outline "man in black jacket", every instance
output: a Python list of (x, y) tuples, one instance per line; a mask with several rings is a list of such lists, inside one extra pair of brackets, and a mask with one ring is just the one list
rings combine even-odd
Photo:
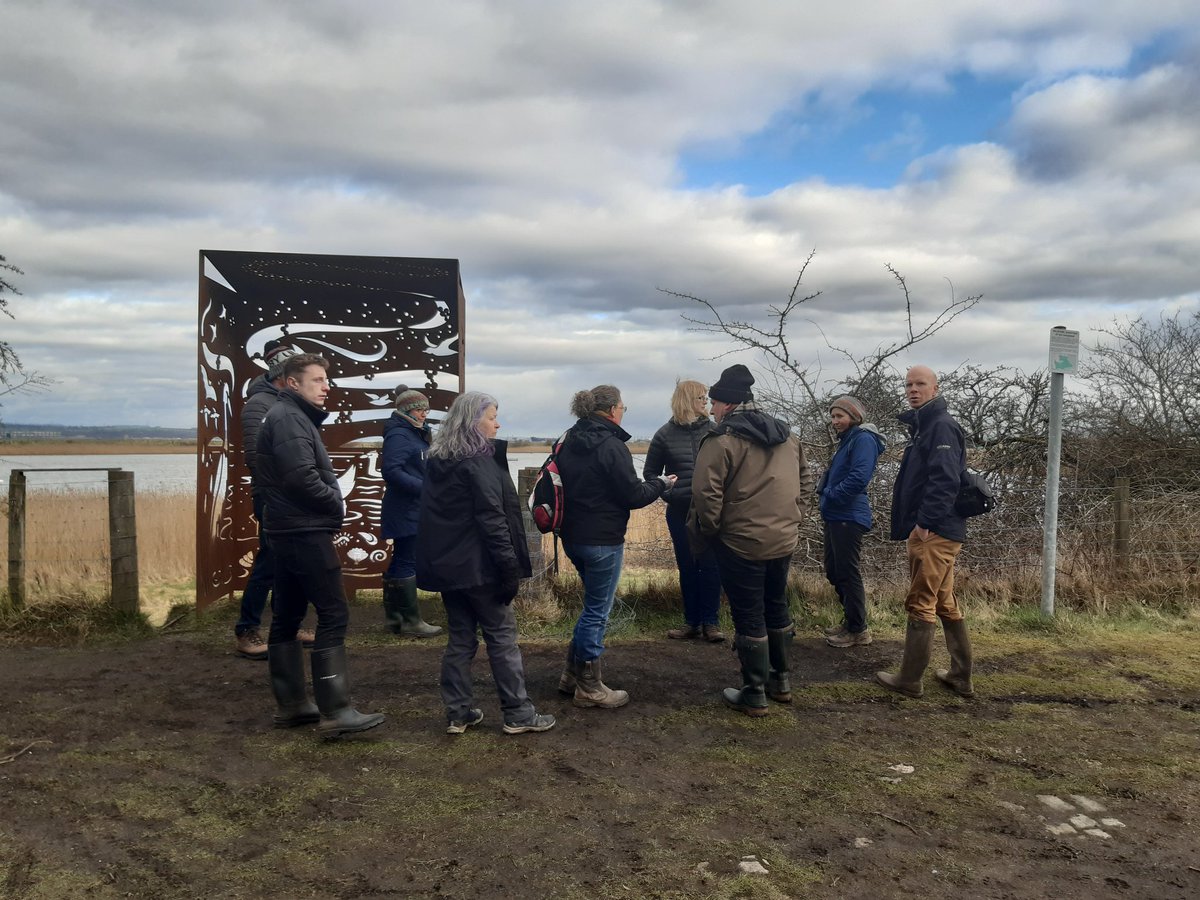
[(923, 694), (922, 678), (930, 659), (936, 622), (941, 619), (951, 660), (950, 670), (936, 670), (936, 677), (961, 696), (974, 696), (971, 681), (972, 653), (962, 612), (953, 593), (955, 563), (966, 536), (966, 520), (955, 511), (955, 502), (966, 465), (965, 440), (962, 428), (948, 412), (945, 400), (937, 395), (937, 377), (930, 367), (920, 365), (910, 368), (906, 375), (906, 398), (910, 408), (897, 418), (909, 428), (910, 436), (894, 486), (891, 531), (892, 540), (906, 540), (911, 582), (905, 605), (908, 617), (904, 653), (898, 676), (877, 671), (876, 680), (889, 689), (914, 698)]
[[(331, 539), (343, 524), (345, 506), (332, 464), (318, 430), (328, 413), (323, 409), (330, 389), (327, 361), (314, 353), (289, 357), (284, 366), (285, 387), (264, 419), (258, 435), (256, 465), (264, 500), (264, 528), (275, 556), (274, 600), (268, 654), (272, 686), (279, 709), (275, 717), (276, 727), (291, 727), (319, 720), (318, 730), (329, 737), (368, 729), (383, 723), (382, 714), (362, 715), (350, 705), (344, 639), (350, 615), (342, 587), (341, 566)], [(317, 626), (311, 662), (316, 709), (306, 698), (302, 646), (296, 635), (309, 603), (317, 610)]]
[[(263, 511), (262, 493), (255, 470), (258, 431), (267, 413), (276, 402), (280, 392), (285, 386), (283, 367), (287, 359), (297, 351), (277, 339), (265, 343), (263, 358), (269, 369), (250, 383), (241, 416), (243, 454), (251, 476), (253, 514), (259, 530), (259, 546), (246, 584), (243, 590), (239, 618), (235, 626), (235, 648), (240, 655), (252, 660), (267, 660), (268, 648), (260, 633), (261, 618), (274, 580), (273, 557), (268, 539), (262, 529)], [(311, 630), (301, 629), (298, 636), (305, 646), (311, 646), (315, 638)]]

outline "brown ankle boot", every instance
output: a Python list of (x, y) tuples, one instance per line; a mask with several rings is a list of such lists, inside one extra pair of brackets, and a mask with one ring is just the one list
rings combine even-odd
[(907, 624), (904, 651), (899, 674), (895, 676), (885, 672), (876, 672), (876, 682), (887, 688), (912, 698), (920, 698), (923, 694), (922, 678), (930, 659), (934, 634), (934, 623), (909, 619)]
[(936, 678), (960, 696), (969, 698), (975, 696), (971, 679), (972, 667), (972, 650), (964, 619), (954, 620), (941, 619), (947, 647), (951, 660), (950, 670), (939, 669), (934, 671)]
[(612, 690), (603, 683), (600, 658), (579, 663), (576, 688), (573, 701), (575, 706), (580, 707), (615, 708), (623, 706), (629, 702), (629, 694), (623, 690)]

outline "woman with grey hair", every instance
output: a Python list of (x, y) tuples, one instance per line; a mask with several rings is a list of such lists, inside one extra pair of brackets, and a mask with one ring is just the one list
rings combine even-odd
[(483, 721), (483, 710), (475, 708), (470, 666), (478, 647), (477, 631), (481, 630), (487, 645), (489, 662), (501, 704), (505, 734), (547, 731), (555, 725), (554, 716), (538, 714), (527, 695), (512, 603), (519, 589), (519, 579), (532, 575), (519, 502), (506, 463), (506, 442), (495, 439), (500, 427), (497, 400), (481, 392), (466, 392), (456, 398), (434, 438), (428, 456), (417, 531), (416, 576), (420, 589), (441, 592), (450, 635), (442, 660), (440, 685), (450, 734), (460, 734)]
[(627, 704), (628, 692), (608, 688), (602, 681), (600, 658), (604, 651), (604, 637), (622, 568), (625, 536), (630, 510), (648, 506), (676, 482), (676, 475), (663, 475), (644, 481), (637, 476), (627, 444), (631, 435), (620, 426), (626, 409), (618, 389), (610, 384), (575, 393), (570, 409), (579, 419), (566, 435), (557, 459), (563, 487), (564, 516), (560, 532), (565, 552), (580, 575), (584, 590), (583, 606), (568, 649), (567, 664), (558, 690), (573, 694), (576, 707), (616, 708)]

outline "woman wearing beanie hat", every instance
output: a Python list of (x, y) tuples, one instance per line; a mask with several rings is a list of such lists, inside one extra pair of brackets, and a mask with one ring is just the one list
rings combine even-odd
[(691, 505), (692, 475), (700, 443), (715, 427), (708, 414), (708, 399), (705, 385), (697, 381), (685, 380), (677, 383), (671, 402), (672, 418), (655, 433), (648, 449), (643, 470), (643, 478), (651, 479), (665, 473), (677, 475), (676, 485), (663, 496), (667, 504), (666, 519), (677, 563), (685, 623), (684, 627), (669, 629), (667, 636), (673, 639), (704, 639), (715, 643), (725, 639), (717, 624), (721, 590), (717, 560), (711, 549), (698, 557), (694, 556), (689, 543), (686, 524)]
[(381, 537), (393, 541), (391, 560), (383, 578), (383, 602), (389, 631), (404, 636), (427, 638), (441, 633), (441, 627), (430, 625), (421, 618), (417, 594), (415, 549), (420, 498), (431, 434), (426, 418), (430, 403), (425, 395), (402, 384), (395, 391), (395, 410), (384, 426), (384, 442), (382, 458), (382, 473), (386, 484), (382, 507)]
[(838, 446), (818, 486), (819, 504), (824, 530), (824, 557), (826, 577), (833, 586), (843, 607), (843, 622), (838, 626), (824, 630), (828, 644), (841, 648), (870, 644), (872, 639), (867, 626), (865, 593), (859, 563), (863, 535), (872, 527), (872, 515), (866, 491), (875, 471), (878, 458), (884, 447), (884, 442), (874, 425), (866, 423), (866, 408), (858, 398), (847, 395), (835, 399), (830, 407), (831, 425), (837, 437)]

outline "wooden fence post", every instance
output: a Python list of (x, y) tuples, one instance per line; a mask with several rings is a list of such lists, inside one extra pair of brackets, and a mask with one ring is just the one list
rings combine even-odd
[(111, 605), (118, 610), (134, 614), (139, 611), (139, 587), (137, 537), (135, 506), (134, 472), (110, 469), (108, 473), (109, 505), (109, 536), (111, 565)]
[(1120, 573), (1125, 573), (1129, 570), (1131, 537), (1131, 483), (1129, 477), (1116, 477), (1114, 484), (1114, 539), (1113, 543), (1115, 570)]
[(12, 610), (20, 610), (25, 604), (25, 544), (26, 522), (26, 477), (24, 471), (14, 470), (10, 473), (8, 505), (8, 581), (7, 607)]
[(534, 524), (526, 501), (535, 484), (540, 468), (536, 467), (525, 467), (518, 471), (517, 491), (522, 511), (522, 522), (533, 575), (528, 584), (531, 591), (540, 590), (545, 582), (546, 568), (543, 537)]

